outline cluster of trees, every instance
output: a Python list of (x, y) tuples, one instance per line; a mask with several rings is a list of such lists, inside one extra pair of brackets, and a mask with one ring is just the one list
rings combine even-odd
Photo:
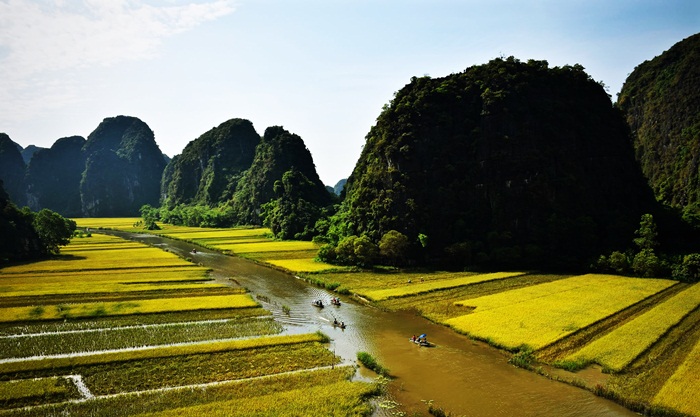
[(5, 191), (0, 180), (0, 238), (0, 262), (6, 262), (23, 260), (38, 259), (59, 253), (59, 247), (68, 244), (76, 228), (75, 222), (47, 209), (43, 209), (38, 212), (33, 212), (27, 207), (20, 209), (10, 201), (9, 195)]
[(365, 267), (371, 267), (378, 263), (395, 266), (402, 266), (406, 265), (409, 259), (409, 252), (410, 246), (408, 238), (403, 234), (395, 230), (390, 230), (382, 236), (377, 245), (365, 235), (359, 237), (354, 235), (348, 236), (341, 239), (337, 245), (329, 243), (324, 244), (319, 251), (318, 255), (318, 259), (325, 262), (343, 265), (347, 265)]
[(678, 254), (657, 254), (657, 249), (660, 245), (657, 227), (652, 214), (644, 214), (641, 219), (639, 227), (635, 232), (636, 238), (633, 239), (634, 247), (624, 251), (614, 251), (608, 255), (601, 255), (593, 266), (597, 271), (634, 275), (644, 277), (650, 277), (671, 276), (675, 279), (686, 282), (700, 282), (700, 253)]

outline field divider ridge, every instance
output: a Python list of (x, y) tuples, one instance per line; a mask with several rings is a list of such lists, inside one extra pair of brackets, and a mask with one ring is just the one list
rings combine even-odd
[[(345, 364), (330, 365), (298, 370), (288, 371), (272, 374), (244, 378), (185, 385), (164, 387), (137, 391), (130, 391), (111, 394), (99, 395), (95, 396), (90, 393), (90, 396), (84, 395), (84, 397), (79, 399), (73, 399), (56, 403), (49, 403), (22, 407), (14, 409), (2, 410), (4, 412), (9, 412), (25, 410), (25, 411), (71, 404), (83, 403), (89, 401), (97, 401), (106, 399), (133, 396), (139, 396), (173, 391), (203, 389), (230, 384), (238, 384), (258, 380), (270, 379), (272, 378), (308, 372), (347, 367), (355, 367), (356, 365), (349, 363)], [(75, 375), (70, 375), (65, 378), (73, 377)], [(82, 383), (82, 377), (77, 375), (80, 379)]]
[(0, 360), (0, 374), (80, 366), (93, 365), (112, 362), (125, 362), (134, 360), (180, 356), (195, 354), (214, 353), (235, 350), (240, 350), (279, 345), (290, 345), (309, 342), (320, 342), (324, 340), (323, 336), (317, 333), (308, 333), (297, 335), (270, 336), (217, 339), (200, 342), (187, 342), (170, 344), (88, 352), (71, 353), (56, 355), (38, 356), (23, 358), (12, 358)]

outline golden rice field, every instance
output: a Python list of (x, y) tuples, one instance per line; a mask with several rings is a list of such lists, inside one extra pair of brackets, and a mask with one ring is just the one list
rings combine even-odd
[[(211, 283), (207, 270), (162, 250), (91, 231), (93, 236), (76, 238), (55, 258), (44, 261), (14, 265), (0, 269), (0, 403), (0, 415), (17, 416), (52, 415), (90, 416), (103, 415), (140, 415), (150, 413), (169, 415), (200, 415), (232, 406), (241, 416), (267, 407), (264, 415), (292, 415), (302, 409), (312, 414), (367, 415), (372, 411), (366, 398), (377, 393), (377, 384), (349, 382), (354, 369), (338, 365), (340, 359), (327, 348), (328, 337), (319, 333), (279, 335), (283, 327), (275, 322), (244, 289)], [(129, 228), (137, 219), (122, 221), (105, 219), (89, 227)], [(249, 245), (259, 230), (242, 239)], [(332, 397), (335, 402), (331, 408), (327, 403)]]
[(516, 349), (524, 345), (539, 349), (558, 340), (575, 331), (590, 325), (675, 284), (672, 280), (654, 279), (643, 280), (606, 275), (588, 274), (469, 300), (459, 301), (457, 305), (474, 308), (472, 313), (449, 319), (444, 322), (458, 331), (508, 349)]
[(700, 283), (692, 286), (643, 314), (638, 316), (611, 332), (591, 342), (575, 353), (567, 357), (565, 361), (596, 363), (617, 372), (622, 370), (660, 338), (672, 327), (700, 305)]
[(103, 316), (143, 314), (202, 310), (231, 309), (253, 307), (258, 306), (249, 294), (235, 294), (233, 295), (224, 295), (189, 297), (160, 298), (122, 301), (65, 304), (0, 308), (0, 322), (28, 321)]
[(395, 287), (386, 289), (372, 290), (358, 293), (371, 300), (378, 301), (396, 297), (402, 297), (435, 291), (470, 285), (478, 283), (514, 277), (524, 275), (524, 272), (498, 272), (493, 273), (470, 275), (458, 278), (435, 280), (428, 282), (421, 282), (415, 283), (406, 281), (406, 285), (399, 287)]
[(700, 381), (699, 371), (700, 369), (700, 342), (698, 342), (685, 360), (667, 382), (663, 386), (659, 392), (654, 398), (654, 404), (671, 408), (690, 415), (700, 415)]
[(162, 230), (150, 231), (144, 231), (133, 226), (140, 218), (109, 219), (79, 218), (75, 220), (79, 228), (103, 228), (150, 233), (190, 242), (215, 250), (243, 257), (293, 273), (318, 272), (338, 269), (337, 266), (315, 261), (316, 255), (320, 246), (316, 243), (304, 241), (281, 241), (271, 238), (271, 231), (267, 228), (202, 228), (164, 224), (158, 223)]
[(221, 286), (207, 281), (208, 268), (197, 266), (170, 253), (138, 243), (126, 241), (117, 237), (95, 234), (90, 238), (74, 238), (69, 245), (61, 251), (61, 256), (53, 259), (4, 267), (0, 271), (0, 300), (5, 297), (40, 296), (63, 294), (112, 293), (158, 290), (199, 289)]
[(152, 346), (142, 349), (129, 349), (100, 352), (91, 352), (86, 354), (66, 356), (57, 355), (38, 358), (24, 358), (14, 361), (0, 361), (0, 375), (22, 372), (57, 369), (80, 366), (110, 364), (121, 362), (199, 354), (208, 354), (233, 351), (244, 351), (252, 349), (276, 346), (282, 346), (315, 342), (320, 342), (324, 339), (318, 334), (300, 334), (302, 335), (268, 336), (248, 339), (218, 340), (213, 340), (187, 344)]
[[(668, 279), (645, 279), (596, 274), (549, 277), (543, 274), (517, 273), (480, 274), (465, 272), (375, 270), (358, 272), (312, 261), (317, 248), (307, 242), (281, 242), (270, 239), (268, 229), (206, 229), (164, 225), (159, 234), (196, 243), (292, 272), (320, 285), (357, 296), (390, 310), (409, 308), (469, 336), (512, 351), (528, 346), (536, 351), (552, 351), (551, 358), (582, 364), (597, 363), (613, 373), (607, 386), (604, 378), (582, 379), (576, 374), (561, 370), (553, 378), (575, 382), (641, 412), (696, 415), (700, 416), (699, 390), (700, 350), (700, 285), (683, 287)], [(152, 406), (153, 415), (237, 415), (238, 409), (256, 410), (257, 415), (297, 415), (292, 411), (306, 404), (321, 404), (328, 401), (325, 392), (343, 390), (354, 392), (347, 403), (338, 396), (345, 410), (357, 403), (362, 410), (366, 403), (358, 400), (359, 392), (371, 389), (336, 380), (327, 382), (330, 391), (313, 385), (291, 386), (282, 376), (284, 390), (240, 396), (233, 400), (226, 396), (206, 403), (179, 395), (170, 397), (172, 405)], [(116, 228), (132, 232), (135, 219), (77, 219), (80, 226)], [(79, 406), (61, 409), (78, 412), (74, 415), (92, 415)], [(278, 402), (280, 407), (267, 408), (269, 404)], [(545, 372), (533, 362), (533, 368)], [(173, 405), (182, 398), (182, 406)]]

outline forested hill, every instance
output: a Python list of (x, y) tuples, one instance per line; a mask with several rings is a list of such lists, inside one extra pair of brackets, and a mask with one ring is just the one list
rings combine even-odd
[(105, 217), (137, 215), (141, 206), (145, 204), (158, 204), (161, 178), (165, 165), (163, 155), (155, 141), (153, 132), (147, 124), (135, 117), (118, 116), (113, 118), (106, 118), (88, 137), (83, 149), (86, 155), (86, 165), (80, 185), (83, 214), (92, 217)]
[(391, 229), (404, 233), (415, 245), (420, 239), (432, 257), (453, 261), (456, 265), (579, 266), (609, 249), (628, 246), (642, 213), (650, 211), (654, 205), (653, 196), (635, 161), (628, 128), (621, 114), (613, 106), (603, 87), (590, 78), (580, 65), (550, 68), (546, 61), (521, 62), (511, 57), (492, 61), (443, 78), (414, 77), (385, 108), (368, 134), (362, 154), (346, 185), (346, 197), (339, 216), (347, 227), (345, 234), (368, 235), (375, 243)]
[(18, 146), (6, 133), (0, 133), (0, 179), (4, 182), (6, 191), (10, 200), (20, 207), (26, 204), (25, 183), (24, 177), (25, 173), (25, 164)]
[(700, 34), (696, 34), (681, 41), (660, 55), (637, 66), (624, 83), (618, 98), (618, 105), (623, 111), (633, 133), (636, 156), (658, 199), (665, 204), (700, 214)]
[(212, 129), (189, 143), (180, 155), (175, 156), (166, 167), (162, 180), (162, 195), (164, 204), (170, 208), (180, 204), (203, 204), (213, 206), (231, 199), (243, 172), (251, 166), (260, 137), (250, 121), (242, 119), (231, 119)]
[(158, 205), (160, 194), (160, 182), (165, 163), (165, 159), (154, 139), (154, 134), (146, 124), (136, 117), (118, 116), (104, 119), (87, 139), (77, 136), (58, 139), (49, 149), (34, 147), (28, 165), (24, 163), (20, 149), (6, 134), (0, 134), (0, 179), (4, 182), (11, 201), (19, 206), (29, 205), (31, 209), (37, 211), (46, 208), (70, 217), (93, 216), (98, 217), (138, 215), (140, 207), (145, 204)]
[[(303, 213), (305, 204), (309, 204), (308, 210), (315, 211), (332, 203), (331, 196), (319, 178), (310, 152), (306, 147), (301, 137), (286, 130), (280, 126), (273, 126), (266, 129), (261, 141), (256, 150), (254, 161), (240, 182), (232, 203), (237, 212), (238, 222), (242, 224), (260, 224), (264, 220), (260, 213), (264, 204), (282, 198), (286, 203), (295, 206), (290, 208), (296, 214), (310, 216), (303, 226), (312, 227), (319, 213)], [(290, 237), (302, 230), (290, 231)], [(300, 206), (299, 199), (305, 202)]]
[(30, 208), (37, 211), (43, 208), (48, 208), (67, 216), (82, 216), (82, 208), (80, 188), (80, 184), (85, 167), (86, 157), (82, 149), (86, 142), (85, 138), (77, 136), (58, 139), (49, 149), (39, 149), (32, 155), (26, 172), (28, 203)]

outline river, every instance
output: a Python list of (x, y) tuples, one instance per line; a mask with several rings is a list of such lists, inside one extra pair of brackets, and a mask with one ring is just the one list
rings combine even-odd
[[(394, 378), (388, 386), (387, 398), (401, 405), (393, 410), (378, 408), (375, 417), (395, 415), (399, 410), (407, 416), (428, 415), (426, 401), (432, 400), (434, 405), (456, 416), (559, 416), (563, 417), (588, 416), (632, 416), (637, 414), (613, 402), (596, 396), (588, 391), (555, 381), (508, 364), (506, 356), (496, 349), (458, 334), (408, 311), (391, 313), (355, 302), (344, 296), (340, 307), (329, 305), (322, 309), (312, 306), (312, 300), (321, 299), (327, 304), (335, 294), (307, 283), (288, 274), (239, 258), (220, 254), (197, 246), (197, 254), (190, 253), (195, 244), (150, 235), (113, 232), (113, 234), (144, 242), (170, 251), (213, 269), (214, 280), (231, 285), (237, 283), (248, 289), (264, 305), (285, 328), (285, 333), (305, 333), (320, 330), (332, 338), (329, 348), (345, 361), (355, 363), (357, 351), (367, 351), (392, 372)], [(421, 347), (409, 341), (410, 335), (426, 333), (435, 347)], [(357, 378), (373, 378), (373, 373), (361, 368)], [(347, 328), (343, 330), (333, 326), (333, 319), (345, 322)], [(289, 308), (289, 315), (284, 311), (283, 306)]]

